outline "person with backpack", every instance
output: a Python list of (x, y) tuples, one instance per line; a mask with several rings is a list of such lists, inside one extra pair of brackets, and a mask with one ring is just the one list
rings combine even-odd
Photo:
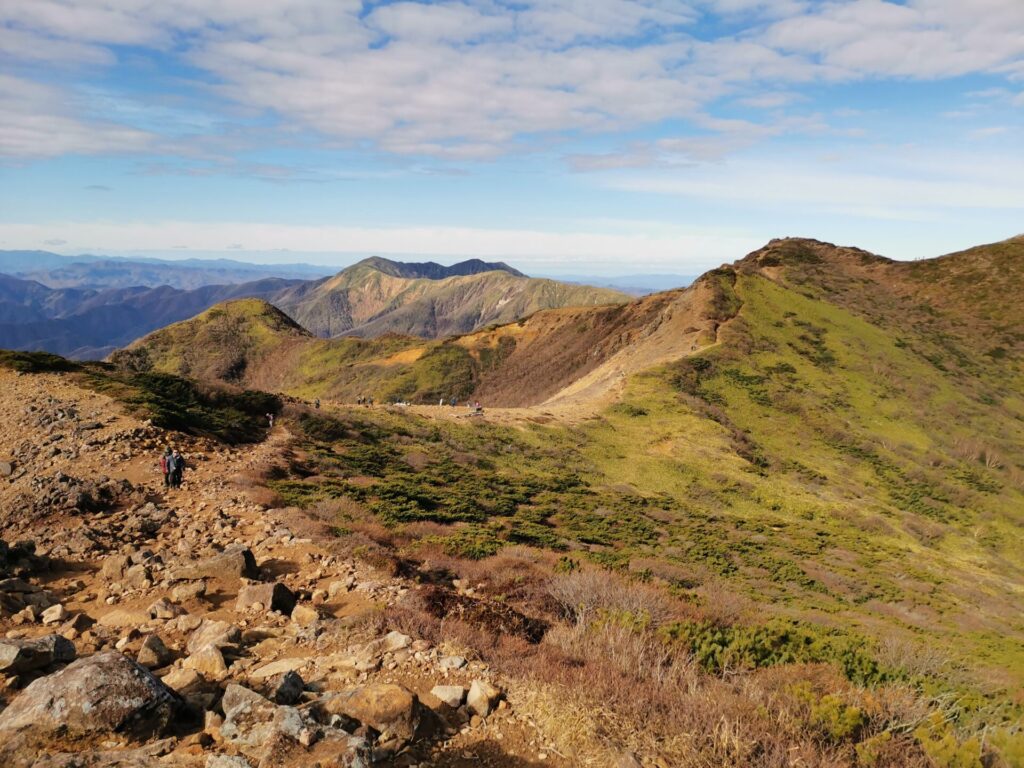
[(170, 447), (166, 447), (165, 450), (160, 459), (160, 468), (163, 475), (164, 486), (169, 488), (171, 480), (169, 461), (173, 455)]
[(168, 461), (171, 476), (170, 485), (173, 488), (180, 488), (182, 483), (183, 475), (187, 465), (184, 458), (177, 449), (174, 449)]

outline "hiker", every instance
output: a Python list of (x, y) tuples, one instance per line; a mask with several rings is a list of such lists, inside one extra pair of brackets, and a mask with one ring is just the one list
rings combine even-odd
[(160, 466), (163, 476), (164, 486), (169, 488), (171, 479), (170, 476), (170, 472), (169, 461), (172, 455), (171, 447), (166, 447), (164, 452), (161, 456), (160, 461)]
[(455, 408), (457, 404), (457, 400), (455, 396), (450, 397), (450, 407)]
[(320, 399), (318, 398), (316, 399), (315, 400), (315, 409), (319, 410), (321, 405)]
[(272, 429), (274, 425), (274, 414), (269, 412), (266, 415), (269, 424), (269, 428)]
[(184, 458), (177, 449), (174, 449), (167, 461), (170, 477), (170, 487), (180, 489), (184, 471), (186, 468), (186, 462)]
[(364, 404), (365, 399), (363, 395), (359, 395), (357, 398), (357, 404), (361, 406)]

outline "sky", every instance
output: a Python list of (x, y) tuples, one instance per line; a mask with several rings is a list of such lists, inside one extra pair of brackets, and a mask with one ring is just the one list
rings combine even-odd
[(1024, 0), (467, 0), (460, 2), (358, 2), (350, 0), (4, 0), (0, 13), (0, 249), (342, 264), (368, 254), (452, 262), (466, 257), (501, 258), (526, 270), (551, 274), (695, 273), (736, 259), (774, 237), (803, 236), (857, 246), (897, 259), (925, 258), (1024, 233)]

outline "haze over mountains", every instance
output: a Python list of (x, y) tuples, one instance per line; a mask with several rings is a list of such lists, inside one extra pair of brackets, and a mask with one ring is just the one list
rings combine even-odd
[[(64, 258), (43, 252), (8, 252), (0, 255), (0, 267), (25, 270), (25, 278), (0, 274), (0, 347), (54, 352), (78, 359), (97, 359), (155, 329), (192, 316), (221, 301), (244, 297), (258, 297), (288, 310), (318, 335), (404, 333), (431, 338), (470, 331), (492, 322), (508, 322), (538, 309), (576, 304), (589, 305), (626, 300), (627, 296), (613, 291), (532, 279), (506, 265), (470, 260), (447, 268), (435, 263), (405, 264), (378, 258), (367, 259), (331, 277), (315, 280), (284, 279), (280, 274), (307, 273), (314, 268), (302, 265), (297, 269), (226, 262), (144, 262), (97, 260), (66, 264), (54, 260)], [(31, 271), (31, 266), (52, 268)]]
[(239, 284), (269, 278), (298, 279), (312, 279), (331, 274), (336, 269), (308, 264), (259, 264), (226, 259), (193, 259), (169, 260), (150, 258), (121, 258), (89, 255), (65, 256), (46, 251), (0, 251), (0, 273), (35, 281), (51, 288), (82, 288), (95, 289), (168, 286), (185, 290), (211, 285)]

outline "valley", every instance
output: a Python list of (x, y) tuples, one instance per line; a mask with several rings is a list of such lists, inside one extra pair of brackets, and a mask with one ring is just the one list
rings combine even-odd
[[(312, 631), (294, 614), (231, 612), (239, 587), (233, 576), (181, 610), (243, 626), (221, 670), (184, 697), (207, 718), (167, 742), (167, 760), (188, 766), (195, 746), (280, 765), (332, 752), (327, 764), (344, 764), (335, 732), (314, 716), (314, 702), (357, 685), (401, 683), (446, 726), (413, 738), (378, 760), (433, 764), (743, 765), (781, 765), (797, 754), (805, 765), (1018, 765), (1024, 682), (1024, 562), (1018, 545), (1024, 520), (1023, 327), (1014, 301), (1023, 278), (1020, 238), (922, 262), (894, 262), (854, 248), (789, 238), (775, 241), (685, 288), (615, 305), (542, 310), (510, 323), (439, 341), (401, 335), (322, 340), (264, 301), (229, 302), (142, 339), (99, 365), (17, 352), (0, 357), (10, 392), (7, 445), (20, 445), (4, 495), (11, 538), (31, 538), (43, 555), (68, 561), (86, 586), (70, 587), (71, 572), (52, 564), (68, 610), (98, 619), (113, 605), (140, 606), (175, 586), (174, 569), (241, 542), (265, 562), (260, 584), (282, 575), (290, 591), (317, 607)], [(34, 476), (90, 474), (95, 450), (106, 476), (149, 488), (144, 496), (175, 515), (151, 538), (150, 584), (82, 602), (103, 558), (140, 545), (101, 541), (105, 516), (136, 508), (143, 498), (122, 489), (95, 509), (72, 502), (54, 518), (36, 514)], [(300, 716), (319, 746), (285, 738), (275, 758), (222, 728), (228, 684), (264, 690), (252, 674), (274, 648), (282, 656), (304, 656)], [(504, 694), (511, 720), (443, 707), (429, 691), (440, 681), (423, 654), (435, 648), (470, 659)], [(59, 440), (40, 439), (22, 406), (40, 395), (78, 402), (78, 421), (101, 413), (132, 428), (101, 427), (95, 440), (79, 426)], [(170, 681), (177, 681), (196, 650), (177, 621), (149, 621), (138, 635), (96, 630), (85, 639), (88, 652), (116, 645), (131, 651), (150, 633), (171, 643)], [(427, 650), (388, 656), (364, 677), (334, 676), (322, 660), (360, 651), (391, 632)], [(197, 471), (183, 496), (151, 486), (156, 449), (165, 442), (192, 447)], [(330, 581), (349, 574), (395, 588), (367, 602), (332, 602)], [(278, 554), (280, 525), (313, 560)], [(175, 530), (201, 531), (198, 550), (174, 544)], [(24, 621), (11, 627), (15, 637), (44, 634), (46, 626)], [(247, 621), (277, 640), (252, 645)], [(268, 411), (278, 414), (273, 431), (264, 435)], [(12, 699), (26, 679), (7, 684)]]

